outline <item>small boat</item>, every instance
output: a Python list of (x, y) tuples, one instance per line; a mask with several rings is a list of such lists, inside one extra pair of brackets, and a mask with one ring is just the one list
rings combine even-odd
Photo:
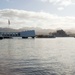
[(55, 38), (55, 36), (51, 35), (38, 35), (37, 38)]

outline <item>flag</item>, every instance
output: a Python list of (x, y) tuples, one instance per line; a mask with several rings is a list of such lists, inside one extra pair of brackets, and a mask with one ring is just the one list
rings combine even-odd
[(10, 20), (8, 18), (8, 25), (10, 25)]

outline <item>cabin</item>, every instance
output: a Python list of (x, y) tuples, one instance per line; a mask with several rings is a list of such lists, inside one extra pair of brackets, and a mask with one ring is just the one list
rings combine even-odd
[(31, 37), (34, 38), (35, 36), (35, 31), (33, 30), (29, 30), (31, 31), (23, 31), (19, 33), (20, 35), (20, 37), (25, 38)]

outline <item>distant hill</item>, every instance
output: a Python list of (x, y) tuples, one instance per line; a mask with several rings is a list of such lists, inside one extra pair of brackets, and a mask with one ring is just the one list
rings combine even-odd
[(30, 30), (35, 30), (35, 31), (37, 35), (44, 34), (42, 35), (47, 35), (51, 32), (52, 33), (56, 31), (52, 29), (44, 29), (37, 27), (38, 28), (32, 27), (27, 27), (19, 29), (19, 31)]
[(30, 30), (35, 30), (35, 32), (37, 35), (42, 34), (44, 35), (45, 33), (45, 35), (50, 33), (51, 31), (51, 33), (55, 31), (51, 29), (44, 29), (31, 27), (25, 27), (23, 28), (18, 29), (6, 28), (0, 28), (0, 32), (17, 32)]
[[(35, 30), (36, 35), (48, 35), (53, 33), (57, 31), (59, 29), (44, 29), (37, 27), (38, 28), (32, 27), (26, 27), (18, 29), (6, 28), (1, 28), (0, 26), (0, 32), (17, 32), (29, 30)], [(67, 34), (72, 35), (74, 36), (75, 34), (75, 29), (66, 29), (64, 30)]]
[(10, 28), (0, 28), (0, 32), (17, 32), (18, 30)]

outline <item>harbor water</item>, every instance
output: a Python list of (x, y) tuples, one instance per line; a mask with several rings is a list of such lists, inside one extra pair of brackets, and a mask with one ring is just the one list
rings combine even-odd
[(14, 39), (6, 39), (0, 40), (0, 75), (75, 75), (75, 38), (47, 38), (49, 39), (45, 38), (41, 38), (29, 39), (31, 38), (27, 39), (16, 38)]

